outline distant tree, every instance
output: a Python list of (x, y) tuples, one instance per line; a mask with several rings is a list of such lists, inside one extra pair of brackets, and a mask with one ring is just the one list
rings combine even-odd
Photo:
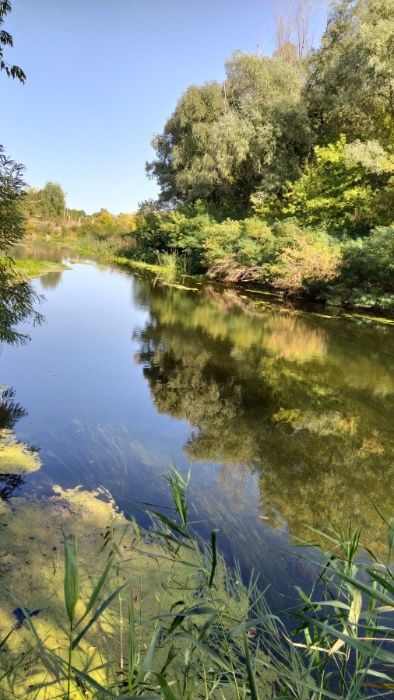
[(18, 66), (7, 63), (4, 58), (4, 51), (5, 47), (13, 47), (13, 36), (2, 28), (6, 16), (11, 10), (11, 2), (8, 0), (0, 0), (0, 71), (5, 71), (8, 77), (17, 78), (20, 82), (24, 83), (26, 79), (26, 76), (22, 69)]
[(39, 191), (39, 206), (41, 215), (47, 218), (59, 218), (64, 217), (66, 205), (65, 194), (63, 190), (59, 184), (52, 182), (47, 182), (42, 190)]
[(275, 15), (275, 56), (286, 62), (291, 63), (304, 58), (310, 49), (312, 44), (310, 30), (312, 11), (312, 0), (278, 0)]
[(23, 212), (27, 217), (38, 216), (40, 215), (40, 190), (36, 188), (28, 188), (24, 194), (22, 204)]

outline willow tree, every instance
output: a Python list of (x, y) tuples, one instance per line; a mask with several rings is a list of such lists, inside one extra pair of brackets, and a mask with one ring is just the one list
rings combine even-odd
[(378, 139), (384, 147), (392, 144), (394, 137), (394, 16), (392, 0), (338, 0), (334, 5), (321, 41), (321, 47), (311, 56), (305, 94), (311, 119), (321, 142), (335, 142), (342, 132), (351, 141), (355, 139)]
[(153, 145), (156, 151), (156, 159), (146, 165), (148, 174), (157, 179), (161, 190), (161, 200), (173, 204), (200, 200), (216, 208), (215, 214), (242, 216), (249, 210), (251, 194), (258, 190), (263, 193), (277, 191), (284, 181), (297, 175), (310, 146), (306, 114), (300, 100), (302, 80), (298, 66), (287, 64), (278, 58), (271, 58), (237, 52), (226, 64), (226, 78), (222, 85), (215, 81), (201, 86), (191, 86), (181, 97), (173, 113), (165, 124), (163, 133), (154, 138)]

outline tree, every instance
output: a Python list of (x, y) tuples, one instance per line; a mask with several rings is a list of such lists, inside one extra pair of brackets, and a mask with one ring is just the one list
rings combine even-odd
[[(29, 188), (25, 193), (23, 199), (23, 210), (27, 217), (37, 216), (47, 219), (57, 219), (65, 217), (66, 205), (66, 201), (65, 194), (62, 188), (59, 184), (52, 182), (47, 182), (43, 189), (33, 188)], [(77, 216), (83, 216), (86, 214), (81, 211), (76, 213)]]
[(378, 139), (383, 146), (392, 144), (394, 137), (394, 16), (392, 0), (337, 0), (330, 15), (320, 48), (312, 54), (309, 63), (309, 74), (304, 93), (307, 101), (309, 114), (319, 141), (324, 143), (336, 141), (341, 133), (345, 134), (350, 142), (355, 139)]
[(40, 315), (33, 309), (33, 303), (39, 299), (28, 283), (20, 277), (13, 267), (12, 259), (6, 255), (10, 248), (21, 239), (24, 234), (23, 221), (20, 205), (25, 186), (22, 178), (23, 166), (17, 164), (6, 156), (2, 147), (0, 147), (0, 255), (4, 256), (0, 258), (0, 342), (22, 342), (28, 337), (15, 329), (15, 325), (24, 320), (31, 318), (36, 322), (40, 321)]
[(18, 66), (7, 63), (4, 58), (4, 51), (5, 47), (13, 47), (13, 39), (11, 34), (2, 29), (6, 15), (11, 11), (11, 2), (8, 0), (0, 0), (0, 71), (5, 71), (8, 77), (17, 78), (20, 82), (24, 83), (26, 79), (26, 76), (22, 69)]
[(301, 89), (301, 76), (297, 68), (277, 59), (237, 52), (226, 64), (226, 79), (224, 83), (208, 83), (200, 87), (191, 86), (180, 99), (174, 112), (165, 125), (164, 132), (152, 141), (158, 157), (147, 165), (147, 173), (158, 180), (161, 191), (161, 200), (173, 204), (202, 200), (209, 206), (213, 206), (216, 214), (223, 217), (245, 215), (250, 207), (250, 195), (257, 189), (266, 192), (277, 191), (286, 179), (295, 177), (310, 147), (309, 132), (305, 111), (300, 103)]
[(394, 207), (394, 157), (385, 151), (377, 141), (347, 143), (343, 135), (336, 143), (325, 146), (317, 146), (314, 150), (314, 156), (307, 164), (301, 177), (295, 182), (288, 185), (282, 206), (282, 214), (286, 216), (296, 216), (301, 224), (309, 226), (322, 226), (335, 235), (367, 235), (376, 224), (391, 224)]
[(279, 0), (278, 4), (278, 8), (275, 15), (275, 56), (288, 63), (295, 63), (296, 61), (305, 57), (310, 49), (312, 43), (310, 33), (310, 29), (312, 10), (312, 4), (311, 0), (296, 0), (296, 3), (291, 0)]
[(39, 193), (39, 199), (40, 203), (41, 215), (47, 218), (60, 218), (64, 216), (66, 204), (65, 193), (59, 184), (52, 182), (47, 182), (44, 187)]

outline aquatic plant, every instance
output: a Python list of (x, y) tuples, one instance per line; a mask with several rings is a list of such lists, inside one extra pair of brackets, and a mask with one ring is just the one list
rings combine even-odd
[[(391, 564), (394, 542), (394, 519), (386, 520), (388, 534), (386, 558), (378, 560), (373, 553), (361, 550), (361, 531), (315, 533), (327, 540), (327, 552), (315, 564), (323, 568), (311, 592), (299, 591), (300, 600), (289, 611), (299, 625), (295, 629), (285, 623), (285, 617), (271, 611), (255, 577), (245, 586), (238, 570), (228, 571), (220, 554), (215, 529), (208, 543), (196, 538), (189, 523), (187, 493), (189, 478), (174, 470), (165, 478), (173, 498), (173, 512), (149, 506), (153, 525), (147, 534), (114, 510), (108, 526), (102, 531), (100, 553), (88, 553), (102, 563), (101, 574), (91, 579), (78, 552), (76, 537), (63, 536), (63, 613), (51, 620), (58, 633), (53, 644), (53, 631), (40, 629), (40, 610), (29, 610), (8, 593), (19, 612), (18, 621), (0, 640), (0, 691), (3, 697), (62, 698), (147, 697), (168, 700), (191, 700), (195, 698), (245, 699), (288, 698), (363, 698), (390, 696), (394, 687), (392, 669), (394, 665), (392, 615), (394, 611), (394, 579)], [(72, 509), (78, 514), (81, 541), (92, 544), (92, 534), (87, 526), (103, 522), (94, 516), (94, 498), (107, 517), (113, 506), (96, 496), (83, 503), (83, 492), (74, 492)], [(136, 561), (149, 572), (143, 587), (136, 585)], [(12, 639), (19, 634), (22, 644), (12, 646)], [(144, 596), (150, 596), (150, 608), (145, 605)], [(63, 503), (56, 512), (56, 520), (64, 507)]]

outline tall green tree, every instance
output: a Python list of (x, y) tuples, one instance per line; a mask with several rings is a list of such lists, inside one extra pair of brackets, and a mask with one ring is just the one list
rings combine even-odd
[(326, 143), (336, 141), (343, 132), (350, 142), (355, 139), (377, 139), (384, 145), (393, 144), (394, 136), (394, 10), (392, 0), (337, 0), (333, 6), (319, 50), (313, 53), (309, 62), (309, 75), (305, 88), (305, 95), (311, 120), (320, 142)]
[(39, 206), (41, 215), (48, 218), (60, 218), (64, 216), (66, 204), (65, 193), (59, 184), (52, 182), (47, 182), (42, 190), (39, 191)]
[(146, 166), (148, 174), (157, 178), (161, 191), (161, 200), (169, 203), (186, 202), (193, 203), (200, 199), (224, 215), (242, 216), (249, 211), (251, 194), (257, 190), (263, 193), (277, 191), (285, 180), (296, 176), (310, 146), (309, 132), (305, 110), (301, 102), (301, 75), (297, 66), (289, 64), (277, 58), (269, 58), (238, 52), (226, 64), (226, 78), (223, 84), (212, 82), (199, 87), (192, 85), (180, 99), (174, 112), (166, 123), (163, 133), (155, 137), (153, 143), (157, 158)]

